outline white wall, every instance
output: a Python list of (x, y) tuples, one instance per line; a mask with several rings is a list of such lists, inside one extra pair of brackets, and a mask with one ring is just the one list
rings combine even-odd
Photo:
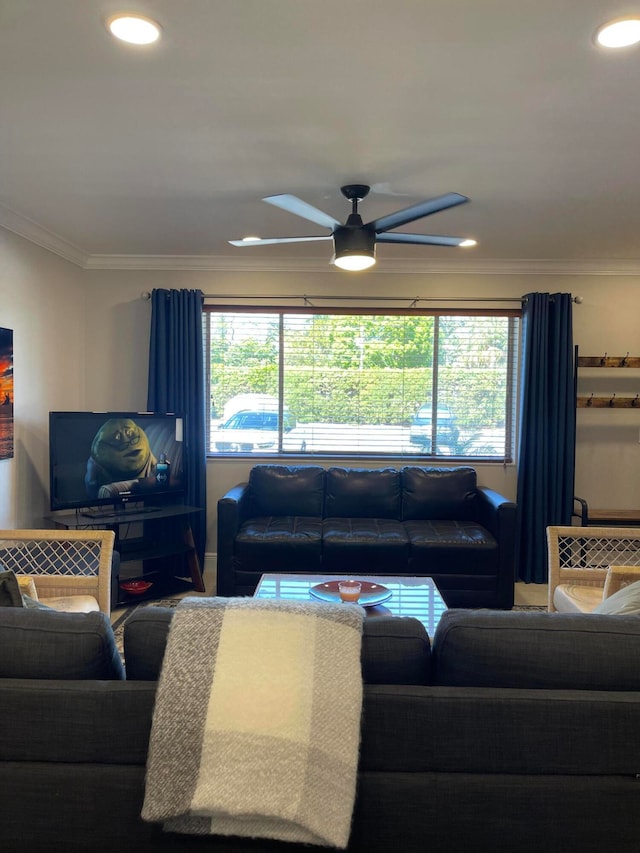
[[(575, 491), (593, 506), (603, 508), (640, 508), (640, 409), (581, 409), (577, 410), (576, 472)], [(582, 356), (608, 356), (640, 355), (640, 279), (631, 277), (609, 278), (588, 278), (581, 290), (586, 300), (574, 310), (574, 339)], [(605, 396), (616, 393), (619, 397), (640, 395), (640, 369), (607, 370), (595, 368), (578, 370), (578, 394)]]
[[(146, 404), (146, 373), (148, 366), (148, 325), (151, 311), (150, 303), (141, 300), (141, 294), (156, 288), (199, 288), (206, 294), (284, 294), (287, 304), (301, 304), (291, 299), (301, 294), (354, 295), (358, 305), (366, 304), (363, 294), (384, 296), (388, 294), (444, 298), (448, 295), (476, 298), (484, 296), (519, 297), (531, 287), (531, 278), (527, 279), (526, 285), (502, 278), (492, 281), (481, 276), (476, 280), (443, 277), (437, 282), (416, 276), (371, 274), (346, 279), (344, 274), (328, 269), (327, 273), (228, 273), (193, 271), (87, 271), (88, 297), (94, 311), (107, 319), (93, 334), (94, 347), (87, 354), (88, 368), (101, 374), (103, 381), (90, 390), (89, 408), (113, 407), (100, 393), (114, 396), (124, 408), (138, 408)], [(207, 551), (216, 551), (216, 501), (233, 485), (247, 479), (251, 466), (262, 459), (255, 457), (249, 460), (209, 460), (207, 468), (208, 529)], [(478, 467), (481, 482), (515, 499), (516, 475), (515, 466), (486, 465)], [(134, 317), (146, 326), (147, 338), (133, 333), (131, 321)], [(120, 378), (124, 361), (131, 366), (125, 389)], [(129, 321), (124, 335), (115, 318), (129, 314)], [(343, 459), (336, 464), (363, 464), (362, 459)], [(111, 348), (112, 356), (105, 360), (102, 355)], [(337, 460), (323, 460), (322, 465), (335, 464)], [(132, 378), (132, 370), (137, 378), (137, 391)], [(382, 461), (374, 464), (380, 468), (387, 464)], [(115, 340), (122, 342), (113, 351)], [(272, 306), (274, 299), (263, 303)]]
[[(611, 276), (437, 275), (366, 273), (351, 277), (328, 268), (327, 273), (167, 271), (82, 271), (0, 229), (0, 304), (13, 306), (0, 315), (0, 324), (14, 329), (16, 372), (16, 460), (0, 463), (0, 515), (7, 526), (25, 526), (29, 515), (41, 514), (47, 502), (47, 412), (51, 409), (144, 409), (146, 405), (150, 303), (141, 299), (141, 294), (154, 288), (200, 288), (204, 293), (251, 295), (282, 293), (284, 303), (301, 294), (353, 295), (361, 305), (367, 294), (437, 298), (444, 307), (448, 298), (518, 298), (530, 291), (570, 292), (584, 299), (574, 310), (574, 337), (582, 355), (640, 353), (640, 331), (637, 327), (640, 305), (640, 277)], [(636, 410), (579, 410), (576, 491), (594, 505), (632, 508), (640, 506), (640, 409)], [(208, 464), (208, 552), (216, 551), (216, 501), (229, 488), (246, 477), (255, 460), (210, 460)], [(515, 500), (516, 466), (479, 465), (479, 480)], [(621, 378), (603, 377), (601, 370), (595, 378), (620, 394), (640, 393), (640, 371), (630, 371)], [(583, 392), (600, 391), (591, 371), (580, 379)]]
[[(140, 294), (155, 287), (199, 288), (209, 294), (247, 294), (256, 295), (273, 293), (293, 296), (303, 294), (354, 295), (362, 305), (365, 295), (400, 295), (433, 298), (446, 306), (448, 297), (481, 298), (519, 298), (529, 291), (570, 292), (583, 298), (583, 303), (574, 307), (574, 339), (583, 355), (640, 353), (640, 329), (636, 328), (640, 305), (640, 277), (620, 276), (458, 276), (362, 274), (345, 279), (345, 275), (329, 269), (326, 273), (254, 273), (101, 271), (87, 273), (90, 303), (99, 314), (115, 317), (96, 332), (104, 338), (87, 354), (89, 362), (111, 348), (112, 356), (95, 369), (104, 374), (103, 381), (92, 390), (96, 396), (102, 393), (118, 396), (119, 405), (136, 407), (144, 403), (146, 391), (147, 339), (130, 331), (132, 322), (146, 324), (151, 307), (140, 299)], [(640, 410), (578, 410), (578, 434), (576, 491), (593, 505), (632, 508), (640, 506)], [(228, 488), (245, 479), (255, 459), (249, 460), (210, 460), (208, 464), (208, 550), (215, 551), (216, 501)], [(516, 499), (516, 466), (478, 465), (480, 482)], [(640, 371), (631, 371), (616, 380), (619, 394), (640, 393)], [(117, 344), (115, 316), (129, 315), (128, 333), (131, 337), (129, 345)], [(131, 367), (126, 386), (129, 397), (124, 399), (120, 375), (124, 358)], [(599, 371), (599, 380), (608, 388), (616, 378)], [(105, 407), (109, 400), (94, 398), (91, 405)], [(581, 388), (587, 388), (590, 376), (581, 376)]]
[(14, 458), (0, 461), (0, 528), (38, 527), (48, 510), (48, 411), (53, 410), (71, 410), (85, 408), (86, 286), (83, 270), (1, 228), (0, 230), (0, 326), (13, 330), (14, 360)]

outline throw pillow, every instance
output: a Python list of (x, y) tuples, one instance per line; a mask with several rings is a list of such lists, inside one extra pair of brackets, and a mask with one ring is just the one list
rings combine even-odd
[(612, 595), (607, 598), (591, 612), (594, 613), (616, 615), (640, 615), (640, 580), (622, 588)]
[(16, 575), (17, 581), (23, 596), (26, 595), (35, 600), (38, 600), (38, 595), (33, 577), (26, 575)]
[(22, 597), (16, 576), (14, 571), (0, 571), (0, 606), (11, 607), (24, 607)]
[(53, 610), (56, 608), (52, 608), (44, 604), (38, 599), (25, 594), (22, 595), (23, 607), (25, 608), (45, 610)]

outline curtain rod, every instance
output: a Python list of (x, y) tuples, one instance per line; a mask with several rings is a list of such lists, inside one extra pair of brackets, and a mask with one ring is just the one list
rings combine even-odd
[[(305, 303), (312, 299), (321, 300), (344, 301), (382, 301), (386, 302), (409, 301), (412, 306), (420, 302), (471, 302), (475, 303), (482, 302), (515, 302), (521, 304), (525, 297), (448, 297), (372, 296), (317, 295), (303, 294), (298, 296), (290, 294), (273, 295), (257, 294), (249, 295), (227, 294), (203, 294), (204, 299), (232, 299), (236, 300), (257, 299), (302, 299)], [(583, 301), (581, 296), (572, 297), (572, 302), (580, 305)]]
[[(203, 294), (204, 300), (228, 299), (237, 300), (277, 299), (275, 300), (301, 299), (306, 304), (311, 304), (309, 300), (354, 301), (371, 301), (386, 302), (409, 301), (411, 308), (421, 302), (470, 302), (474, 303), (491, 302), (513, 302), (521, 304), (525, 297), (448, 297), (372, 296), (316, 295), (304, 294), (300, 295), (284, 294), (277, 295), (261, 294)], [(151, 299), (151, 293), (146, 291), (141, 293), (141, 299), (147, 301)], [(571, 298), (573, 303), (581, 304), (584, 299), (580, 296), (576, 296)]]

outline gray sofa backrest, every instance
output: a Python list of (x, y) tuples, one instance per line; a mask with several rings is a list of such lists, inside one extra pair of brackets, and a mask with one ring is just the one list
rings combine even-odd
[(432, 680), (434, 684), (459, 687), (533, 688), (606, 691), (640, 691), (640, 618), (636, 616), (599, 616), (594, 614), (465, 610), (452, 609), (444, 613), (435, 632), (432, 647)]
[(424, 519), (435, 520), (470, 520), (474, 518), (477, 490), (477, 478), (475, 469), (463, 466), (453, 468), (419, 467), (406, 466), (402, 470), (402, 520)]
[[(430, 682), (430, 642), (424, 626), (417, 620), (409, 617), (372, 617), (365, 620), (362, 645), (362, 670), (364, 682), (368, 684), (400, 684), (423, 685)], [(175, 612), (173, 608), (147, 607), (136, 610), (124, 625), (124, 648), (128, 680), (157, 680), (161, 669), (170, 625)]]
[(278, 516), (294, 516), (321, 517), (323, 512), (325, 471), (322, 467), (314, 466), (258, 465), (252, 468), (249, 479), (251, 502), (250, 517)]
[(375, 469), (341, 468), (333, 467), (326, 471), (326, 493), (324, 514), (326, 518), (375, 518), (400, 519), (401, 503), (401, 476), (399, 471), (393, 468)]

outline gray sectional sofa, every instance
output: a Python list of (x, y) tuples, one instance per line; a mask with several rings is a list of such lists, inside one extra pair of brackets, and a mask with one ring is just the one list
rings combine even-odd
[[(445, 613), (431, 642), (420, 623), (412, 619), (372, 618), (365, 620), (362, 661), (365, 684), (357, 793), (349, 853), (496, 853), (637, 852), (640, 847), (640, 621), (638, 617), (452, 610)], [(156, 687), (173, 610), (158, 607), (139, 608), (125, 625), (126, 680), (115, 650), (112, 632), (103, 614), (68, 614), (0, 607), (0, 836), (2, 853), (96, 853), (205, 850), (211, 853), (308, 853), (313, 847), (246, 839), (171, 835), (139, 818), (144, 792), (146, 756)]]
[(308, 466), (258, 465), (251, 470), (249, 481), (233, 488), (218, 501), (217, 594), (227, 596), (252, 594), (263, 572), (427, 576), (433, 578), (448, 606), (510, 609), (513, 605), (516, 513), (516, 505), (491, 489), (477, 485), (476, 470), (465, 466), (447, 468), (408, 466), (402, 468), (366, 469)]

